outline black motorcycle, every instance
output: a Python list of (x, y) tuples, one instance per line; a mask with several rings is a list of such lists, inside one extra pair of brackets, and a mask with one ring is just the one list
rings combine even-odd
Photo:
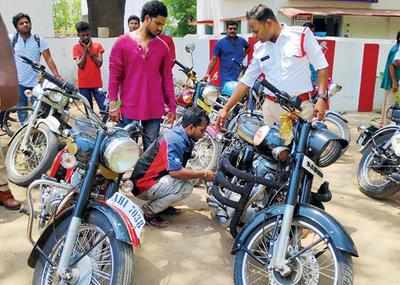
[[(133, 284), (134, 261), (134, 248), (140, 245), (141, 232), (146, 222), (140, 208), (123, 194), (118, 192), (123, 173), (132, 169), (138, 158), (137, 154), (139, 147), (136, 142), (129, 137), (129, 128), (107, 127), (97, 115), (90, 109), (88, 101), (77, 90), (72, 84), (60, 80), (45, 72), (43, 67), (41, 73), (46, 79), (65, 91), (70, 98), (82, 101), (88, 109), (91, 129), (70, 142), (68, 147), (69, 159), (74, 158), (79, 167), (79, 171), (73, 172), (82, 178), (76, 186), (59, 182), (52, 178), (44, 178), (33, 182), (28, 189), (28, 195), (29, 211), (28, 238), (35, 245), (28, 260), (28, 265), (34, 269), (33, 284)], [(46, 228), (41, 233), (36, 243), (32, 237), (32, 224), (34, 213), (32, 202), (32, 189), (38, 186), (52, 186), (55, 192), (62, 188), (66, 195), (55, 204)]]
[(388, 125), (382, 128), (378, 128), (372, 125), (368, 127), (360, 127), (359, 129), (361, 132), (357, 142), (361, 147), (362, 157), (359, 164), (357, 175), (360, 191), (370, 197), (378, 199), (384, 199), (389, 198), (400, 191), (400, 105), (396, 104), (388, 109), (388, 117), (394, 124)]
[[(238, 168), (231, 163), (232, 156), (222, 157), (220, 168), (216, 176), (216, 183), (240, 195), (240, 200), (231, 201), (220, 195), (217, 187), (213, 188), (214, 195), (223, 202), (236, 210), (230, 226), (231, 231), (238, 228), (242, 209), (247, 204), (251, 189), (255, 184), (264, 185), (267, 189), (286, 188), (283, 200), (260, 211), (237, 234), (232, 251), (235, 257), (234, 279), (236, 284), (353, 284), (352, 256), (358, 256), (354, 243), (343, 227), (329, 214), (311, 204), (315, 198), (325, 199), (310, 191), (315, 177), (323, 179), (323, 174), (319, 167), (331, 166), (342, 154), (342, 149), (347, 147), (347, 142), (328, 130), (322, 122), (308, 122), (298, 116), (294, 123), (292, 143), (286, 146), (277, 129), (266, 126), (259, 129), (253, 137), (254, 148), (259, 154), (272, 155), (283, 163), (287, 163), (289, 172), (287, 182), (276, 185), (279, 181)], [(264, 80), (262, 85), (271, 91), (279, 104), (291, 114), (301, 109), (299, 100), (279, 90)], [(324, 188), (324, 195), (329, 192), (329, 184), (325, 181), (320, 188)], [(235, 176), (241, 182), (237, 184), (230, 183)], [(241, 161), (246, 154), (246, 150), (238, 155)]]

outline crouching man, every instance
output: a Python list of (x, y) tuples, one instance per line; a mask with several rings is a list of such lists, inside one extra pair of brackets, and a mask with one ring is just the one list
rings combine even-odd
[(193, 170), (185, 167), (187, 162), (191, 156), (195, 142), (204, 136), (207, 127), (209, 123), (209, 119), (206, 113), (200, 109), (195, 107), (186, 110), (182, 119), (182, 124), (174, 127), (166, 131), (155, 141), (150, 146), (142, 155), (135, 166), (132, 178), (134, 185), (134, 195), (141, 199), (146, 201), (143, 207), (144, 216), (148, 224), (158, 227), (166, 227), (168, 222), (161, 218), (160, 214), (177, 214), (178, 210), (172, 207), (173, 205), (187, 197), (192, 193), (193, 189), (192, 179), (203, 179), (207, 181), (213, 181), (215, 174), (209, 170)]

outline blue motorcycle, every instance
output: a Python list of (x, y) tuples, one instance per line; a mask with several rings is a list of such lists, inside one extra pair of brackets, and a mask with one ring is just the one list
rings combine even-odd
[[(28, 265), (34, 269), (33, 284), (121, 284), (126, 285), (134, 283), (133, 272), (134, 249), (139, 246), (145, 222), (141, 209), (123, 194), (118, 192), (123, 173), (132, 169), (138, 158), (139, 145), (130, 137), (130, 125), (125, 128), (109, 127), (93, 112), (86, 98), (80, 94), (72, 84), (58, 79), (46, 72), (43, 66), (24, 57), (25, 62), (29, 64), (46, 79), (65, 91), (66, 96), (84, 103), (89, 117), (86, 132), (73, 136), (75, 140), (68, 142), (67, 148), (69, 154), (65, 156), (64, 167), (74, 169), (74, 176), (71, 183), (64, 183), (51, 178), (43, 177), (30, 185), (28, 191), (29, 214), (28, 237), (34, 247), (28, 259)], [(32, 237), (32, 225), (35, 214), (33, 208), (32, 190), (38, 187), (45, 189), (48, 197), (54, 197), (45, 205), (52, 208), (45, 220), (47, 225), (41, 232), (36, 242)]]

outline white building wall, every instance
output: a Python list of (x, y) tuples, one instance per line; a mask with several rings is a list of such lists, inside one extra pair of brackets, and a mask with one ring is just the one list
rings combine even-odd
[[(379, 3), (367, 3), (343, 1), (334, 1), (286, 0), (266, 0), (262, 1), (256, 0), (197, 0), (198, 19), (202, 20), (204, 14), (211, 13), (210, 17), (206, 19), (214, 19), (214, 25), (218, 25), (216, 29), (214, 26), (214, 34), (220, 34), (223, 30), (223, 25), (220, 19), (239, 17), (243, 17), (250, 8), (262, 2), (273, 9), (279, 21), (288, 24), (292, 24), (292, 19), (278, 12), (280, 8), (287, 7), (329, 7), (348, 8), (375, 9), (400, 10), (400, 0), (380, 0)], [(347, 25), (342, 25), (342, 35), (346, 34), (351, 37), (371, 38), (377, 35), (382, 38), (392, 39), (400, 28), (400, 18), (396, 17), (375, 17), (343, 16), (344, 22), (349, 25), (349, 32), (345, 32)], [(242, 31), (247, 32), (247, 24), (242, 22)], [(198, 34), (204, 34), (201, 27)], [(212, 9), (209, 11), (204, 11), (207, 9)]]
[[(336, 44), (333, 67), (333, 81), (343, 86), (343, 90), (338, 95), (332, 99), (332, 109), (339, 111), (357, 111), (359, 102), (360, 94), (364, 44), (369, 43), (375, 43), (379, 44), (379, 52), (376, 84), (373, 108), (378, 111), (382, 103), (383, 95), (383, 91), (379, 87), (380, 84), (379, 75), (383, 70), (388, 52), (394, 42), (387, 40), (378, 40), (335, 38), (327, 38), (325, 39), (335, 40)], [(210, 54), (209, 40), (216, 37), (200, 36), (191, 35), (184, 38), (175, 38), (177, 59), (187, 66), (192, 66), (190, 56), (183, 50), (186, 43), (195, 43), (196, 47), (194, 54), (194, 69), (201, 78), (205, 73), (209, 62)], [(52, 38), (48, 39), (51, 51), (58, 67), (63, 77), (72, 82), (75, 82), (76, 72), (76, 66), (72, 59), (72, 46), (77, 42), (77, 38), (70, 38), (56, 39)], [(105, 49), (104, 60), (102, 71), (104, 86), (106, 89), (108, 85), (108, 76), (109, 56), (112, 46), (116, 39), (114, 38), (93, 39), (102, 43)], [(186, 78), (175, 66), (174, 71), (174, 78), (180, 81)]]
[(0, 0), (0, 12), (3, 19), (7, 27), (9, 33), (15, 33), (15, 29), (12, 23), (12, 17), (20, 12), (27, 14), (31, 17), (32, 23), (32, 31), (39, 34), (44, 37), (50, 37), (54, 36), (53, 23), (52, 0)]

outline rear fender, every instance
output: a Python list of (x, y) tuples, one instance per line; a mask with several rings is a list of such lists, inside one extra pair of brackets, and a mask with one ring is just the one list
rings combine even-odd
[(387, 126), (378, 130), (360, 149), (360, 152), (362, 152), (366, 149), (372, 144), (374, 140), (378, 138), (388, 134), (392, 134), (398, 131), (400, 131), (400, 126), (399, 126), (393, 125), (395, 126)]

